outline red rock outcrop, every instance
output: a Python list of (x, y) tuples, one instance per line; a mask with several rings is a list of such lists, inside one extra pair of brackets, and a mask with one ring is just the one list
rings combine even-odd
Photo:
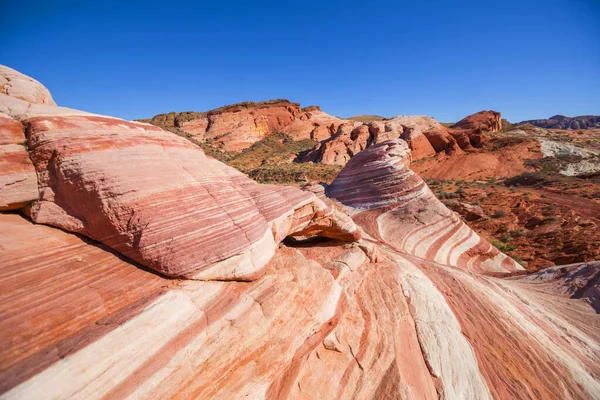
[[(309, 184), (305, 190), (257, 184), (204, 154), (182, 138), (149, 125), (96, 116), (76, 116), (57, 109), (52, 117), (23, 112), (30, 150), (39, 177), (40, 199), (30, 210), (34, 221), (41, 218), (101, 240), (110, 246), (53, 227), (36, 224), (17, 214), (0, 214), (0, 395), (5, 398), (339, 398), (500, 399), (559, 398), (600, 398), (600, 316), (596, 313), (598, 265), (590, 264), (526, 275), (514, 262), (491, 248), (435, 199), (423, 181), (409, 169), (410, 151), (401, 139), (374, 144), (351, 159), (338, 178), (326, 191)], [(231, 249), (253, 247), (263, 227), (274, 244), (287, 235), (309, 236), (319, 234), (343, 240), (307, 240), (276, 246), (255, 246), (259, 258), (272, 251), (252, 281), (222, 281), (225, 271), (236, 277), (247, 272), (246, 256)], [(221, 258), (228, 268), (208, 268), (214, 281), (166, 279), (129, 260), (136, 258), (160, 271), (205, 264), (210, 257)]]
[(432, 179), (461, 180), (484, 180), (511, 177), (527, 172), (533, 171), (533, 167), (529, 166), (527, 160), (541, 159), (543, 155), (540, 149), (540, 143), (536, 140), (530, 140), (524, 139), (513, 143), (509, 141), (505, 147), (499, 140), (498, 148), (480, 151), (468, 152), (451, 156), (441, 155), (437, 157), (424, 159), (418, 163), (414, 163), (412, 167), (421, 177)]
[(210, 139), (229, 151), (239, 151), (250, 146), (270, 133), (281, 130), (294, 121), (296, 117), (301, 112), (299, 103), (292, 103), (286, 100), (272, 100), (258, 103), (250, 102), (240, 103), (226, 106), (207, 112), (208, 124), (205, 138)]
[(326, 191), (327, 195), (354, 209), (351, 214), (368, 235), (395, 250), (440, 263), (479, 272), (510, 272), (522, 270), (521, 266), (481, 238), (466, 225), (458, 216), (448, 209), (439, 201), (420, 177), (408, 168), (411, 161), (409, 148), (403, 140), (396, 139), (383, 142), (373, 146), (353, 157)]
[[(29, 150), (39, 175), (40, 199), (31, 207), (31, 216), (35, 222), (48, 224), (85, 235), (101, 242), (143, 265), (167, 276), (201, 279), (254, 279), (261, 275), (278, 242), (288, 235), (320, 220), (327, 211), (325, 206), (312, 196), (298, 190), (258, 184), (237, 171), (205, 156), (201, 149), (185, 139), (153, 126), (102, 117), (64, 116), (60, 117), (34, 117), (26, 120)], [(333, 223), (331, 229), (322, 234), (342, 238), (352, 237), (353, 233), (335, 231), (339, 226)], [(285, 226), (285, 233), (275, 232), (275, 226)]]
[(469, 149), (482, 147), (484, 143), (490, 140), (490, 136), (485, 133), (490, 132), (499, 132), (502, 128), (502, 121), (500, 113), (495, 111), (481, 111), (465, 118), (453, 125), (449, 132), (457, 141), (461, 148), (466, 150)]
[(409, 144), (415, 160), (434, 156), (438, 153), (453, 154), (458, 154), (462, 152), (456, 141), (446, 128), (432, 118), (424, 116), (398, 116), (393, 118), (380, 121), (373, 121), (364, 124), (350, 125), (353, 130), (343, 129), (348, 125), (341, 125), (336, 134), (329, 139), (319, 144), (310, 152), (303, 157), (301, 161), (309, 161), (335, 165), (345, 165), (354, 155), (370, 146), (387, 140), (401, 138)]
[(282, 132), (286, 133), (296, 140), (310, 139), (320, 141), (328, 139), (337, 132), (341, 124), (354, 123), (330, 115), (320, 110), (319, 106), (312, 106), (301, 109), (299, 104), (290, 102), (286, 100), (272, 100), (263, 102), (248, 102), (231, 105), (205, 112), (189, 112), (162, 114), (157, 115), (148, 121), (159, 126), (176, 128), (190, 135), (195, 139), (201, 141), (207, 141), (223, 150), (237, 152), (249, 147), (254, 143), (273, 133)]
[(498, 112), (490, 110), (484, 110), (466, 117), (455, 124), (451, 127), (454, 129), (468, 130), (486, 132), (496, 132), (502, 130), (502, 123), (501, 114)]
[(337, 133), (341, 125), (346, 124), (354, 125), (352, 122), (332, 116), (324, 112), (317, 106), (312, 106), (301, 109), (302, 111), (293, 122), (282, 129), (283, 132), (287, 133), (296, 140), (310, 139), (318, 141), (322, 141), (328, 139), (332, 136)]

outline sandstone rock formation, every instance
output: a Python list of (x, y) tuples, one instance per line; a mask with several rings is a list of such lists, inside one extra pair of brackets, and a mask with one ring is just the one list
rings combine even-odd
[(535, 120), (529, 120), (520, 122), (519, 125), (526, 124), (530, 124), (538, 127), (552, 129), (566, 129), (575, 130), (593, 128), (600, 128), (600, 116), (589, 115), (573, 117), (568, 117), (561, 115), (556, 115), (547, 119)]
[(479, 272), (513, 272), (523, 269), (516, 262), (501, 253), (469, 228), (458, 216), (444, 206), (435, 196), (419, 176), (409, 169), (410, 159), (410, 150), (404, 141), (397, 139), (383, 142), (360, 153), (351, 160), (326, 191), (327, 195), (352, 208), (351, 214), (370, 238), (383, 243), (394, 250), (416, 256), (443, 264)]
[(24, 146), (25, 140), (23, 132), (23, 127), (21, 123), (4, 114), (0, 114), (0, 210), (5, 210), (18, 209), (37, 199), (38, 195), (37, 182), (37, 178), (34, 167)]
[[(345, 215), (333, 212), (314, 196), (296, 189), (259, 185), (234, 169), (205, 156), (202, 150), (185, 139), (154, 126), (98, 116), (72, 115), (70, 110), (57, 108), (45, 116), (46, 109), (38, 110), (30, 106), (24, 115), (14, 105), (22, 101), (5, 96), (0, 99), (0, 107), (10, 108), (14, 118), (20, 118), (26, 129), (29, 156), (21, 145), (10, 145), (23, 154), (7, 153), (6, 161), (12, 163), (3, 171), (0, 182), (4, 184), (0, 197), (5, 208), (19, 208), (35, 199), (29, 210), (32, 221), (56, 226), (69, 231), (81, 233), (106, 245), (147, 267), (167, 276), (200, 279), (255, 279), (262, 274), (278, 243), (289, 235), (319, 234), (344, 240), (357, 240), (360, 236), (355, 226)], [(22, 136), (21, 122), (4, 118), (3, 131)], [(37, 181), (29, 157), (33, 160), (37, 176)]]
[(249, 147), (254, 143), (273, 133), (282, 132), (287, 133), (296, 140), (311, 139), (319, 141), (327, 139), (337, 132), (339, 126), (347, 121), (322, 112), (318, 106), (312, 106), (301, 109), (299, 103), (293, 103), (283, 99), (262, 102), (246, 102), (226, 106), (205, 112), (189, 112), (160, 114), (147, 121), (159, 126), (176, 128), (190, 135), (198, 141), (207, 141), (211, 144), (223, 150), (237, 152)]
[(0, 64), (0, 93), (35, 104), (41, 104), (56, 105), (48, 89), (37, 81), (15, 70)]
[(481, 148), (485, 142), (490, 141), (490, 136), (485, 133), (490, 132), (499, 132), (502, 128), (502, 121), (500, 113), (495, 111), (482, 111), (468, 116), (452, 126), (452, 129), (449, 129), (450, 134), (456, 139), (460, 147), (465, 150), (475, 148)]
[[(408, 168), (410, 153), (407, 143), (397, 139), (374, 144), (352, 158), (330, 188), (310, 184), (304, 190), (258, 184), (211, 158), (185, 139), (152, 126), (107, 117), (80, 115), (58, 108), (48, 117), (0, 104), (25, 126), (30, 154), (37, 172), (40, 197), (30, 207), (31, 220), (13, 213), (0, 213), (0, 344), (0, 395), (4, 398), (160, 398), (377, 399), (600, 398), (600, 321), (597, 308), (597, 265), (591, 264), (527, 276), (513, 261), (490, 246), (436, 200), (422, 180)], [(206, 279), (167, 279), (163, 274)], [(274, 245), (289, 235), (299, 238)], [(314, 239), (316, 233), (333, 239)], [(162, 272), (158, 276), (143, 266)]]
[(485, 132), (496, 132), (502, 130), (502, 123), (501, 114), (498, 112), (490, 110), (484, 110), (464, 118), (452, 126), (453, 129), (469, 130)]
[(402, 138), (409, 144), (415, 160), (436, 155), (441, 152), (448, 154), (458, 154), (462, 152), (456, 141), (450, 134), (446, 128), (430, 117), (422, 116), (399, 116), (379, 121), (372, 121), (361, 125), (356, 123), (341, 125), (335, 135), (319, 144), (309, 153), (303, 156), (302, 161), (320, 162), (325, 164), (344, 165), (356, 154), (371, 145), (392, 139)]

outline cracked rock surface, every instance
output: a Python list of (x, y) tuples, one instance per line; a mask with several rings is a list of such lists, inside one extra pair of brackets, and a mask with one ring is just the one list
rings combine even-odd
[[(599, 263), (548, 269), (530, 274), (479, 236), (435, 198), (425, 183), (409, 169), (410, 148), (399, 139), (376, 142), (352, 158), (329, 188), (308, 184), (305, 189), (259, 184), (208, 156), (187, 140), (148, 124), (129, 122), (14, 98), (0, 95), (0, 138), (19, 148), (36, 190), (18, 189), (12, 212), (0, 212), (0, 394), (1, 398), (364, 399), (523, 399), (536, 398), (581, 399), (600, 398)], [(0, 169), (0, 179), (6, 179), (8, 169)]]

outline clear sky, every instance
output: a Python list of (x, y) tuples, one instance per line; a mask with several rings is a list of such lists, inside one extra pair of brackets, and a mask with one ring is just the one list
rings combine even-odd
[(600, 114), (600, 0), (414, 1), (230, 1), (164, 2), (140, 1), (3, 1), (2, 8), (0, 62), (35, 78), (48, 87), (59, 105), (130, 119), (148, 117), (168, 111), (203, 111), (239, 101), (287, 98), (307, 106), (315, 103), (333, 115), (379, 114), (385, 116), (419, 114), (430, 115), (443, 122), (452, 122), (481, 109), (495, 109), (512, 121), (547, 117), (559, 113), (567, 115)]

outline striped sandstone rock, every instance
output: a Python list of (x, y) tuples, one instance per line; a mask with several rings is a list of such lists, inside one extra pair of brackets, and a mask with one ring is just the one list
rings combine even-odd
[[(599, 263), (552, 268), (529, 275), (479, 237), (436, 199), (421, 179), (408, 168), (410, 150), (403, 140), (383, 141), (354, 156), (329, 188), (308, 184), (303, 191), (288, 187), (256, 184), (238, 172), (210, 158), (186, 140), (152, 126), (45, 105), (35, 105), (6, 95), (0, 98), (0, 109), (11, 117), (0, 120), (2, 138), (22, 123), (27, 135), (28, 149), (37, 173), (39, 196), (28, 209), (32, 220), (14, 213), (0, 214), (0, 399), (32, 398), (333, 399), (531, 399), (536, 398), (581, 399), (600, 398), (600, 319), (598, 312)], [(290, 235), (304, 238), (319, 235), (331, 238), (280, 242)]]

